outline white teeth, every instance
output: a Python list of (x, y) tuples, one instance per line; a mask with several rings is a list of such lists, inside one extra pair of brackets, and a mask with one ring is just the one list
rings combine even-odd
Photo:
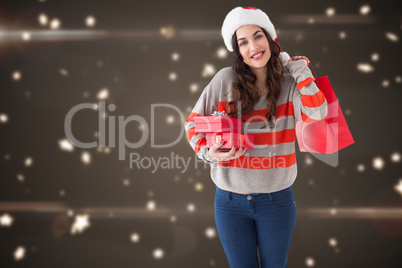
[(261, 52), (258, 54), (253, 56), (252, 58), (256, 57), (260, 57), (258, 56), (262, 55), (263, 52)]

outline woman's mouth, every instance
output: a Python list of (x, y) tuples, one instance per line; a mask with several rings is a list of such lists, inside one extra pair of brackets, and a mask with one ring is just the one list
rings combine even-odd
[(252, 57), (253, 60), (258, 60), (262, 58), (265, 52), (264, 50), (263, 52), (261, 52), (258, 54)]

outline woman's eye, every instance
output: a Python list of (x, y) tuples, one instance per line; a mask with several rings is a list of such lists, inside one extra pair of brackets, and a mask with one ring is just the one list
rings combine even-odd
[[(255, 39), (258, 39), (264, 36), (261, 35), (258, 35)], [(241, 46), (246, 43), (248, 42), (243, 42), (239, 45)]]
[[(263, 35), (259, 35), (254, 39), (260, 39), (262, 36)], [(239, 45), (241, 46), (246, 43), (248, 42), (244, 42)]]

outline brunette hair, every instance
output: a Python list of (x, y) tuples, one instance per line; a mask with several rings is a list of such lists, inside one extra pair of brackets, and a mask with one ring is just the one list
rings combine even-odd
[[(255, 83), (257, 78), (250, 68), (243, 60), (243, 58), (239, 51), (239, 47), (237, 41), (237, 36), (235, 31), (231, 41), (234, 49), (233, 70), (235, 71), (237, 78), (233, 83), (230, 91), (233, 92), (234, 99), (228, 103), (229, 112), (228, 115), (239, 119), (237, 103), (241, 101), (241, 113), (244, 114), (250, 114), (255, 103), (260, 97), (258, 92), (255, 87)], [(270, 46), (271, 56), (267, 64), (267, 74), (266, 85), (268, 89), (268, 93), (266, 99), (268, 103), (268, 110), (265, 116), (269, 124), (270, 128), (274, 128), (273, 119), (276, 115), (276, 103), (281, 91), (281, 84), (284, 80), (282, 63), (279, 58), (279, 55), (281, 50), (279, 44), (273, 40), (266, 30), (260, 27), (267, 38)], [(241, 114), (241, 118), (244, 122), (243, 116)]]

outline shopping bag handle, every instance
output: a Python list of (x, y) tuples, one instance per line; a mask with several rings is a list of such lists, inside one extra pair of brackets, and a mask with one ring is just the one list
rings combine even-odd
[(311, 64), (311, 66), (315, 75), (315, 78), (319, 78), (318, 77), (312, 64), (310, 60), (309, 60), (307, 65)]

